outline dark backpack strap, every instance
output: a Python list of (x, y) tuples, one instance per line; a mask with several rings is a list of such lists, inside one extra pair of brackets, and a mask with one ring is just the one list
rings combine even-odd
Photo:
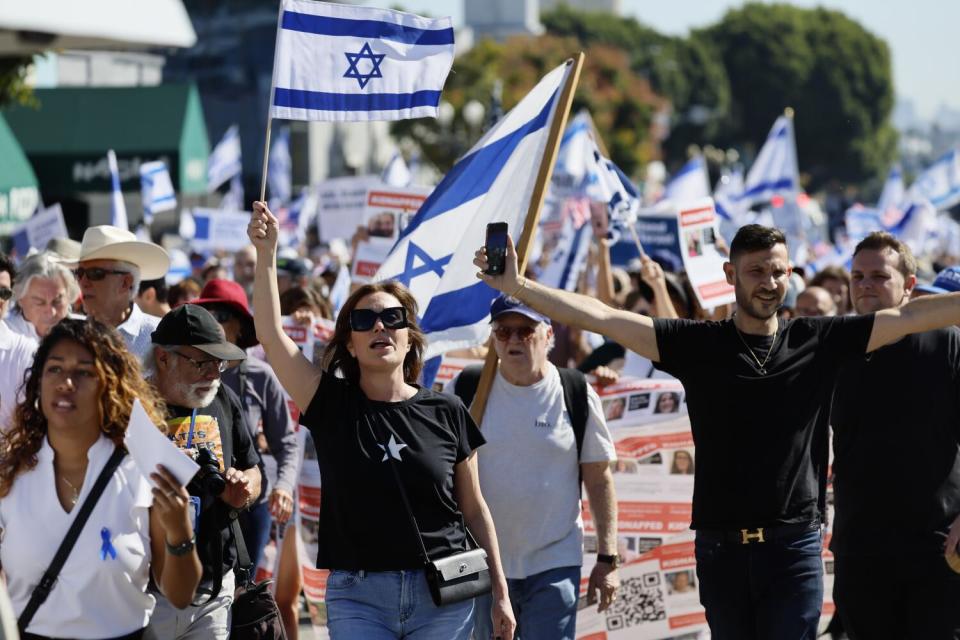
[(578, 477), (582, 483), (582, 475), (580, 464), (587, 421), (589, 413), (586, 378), (582, 372), (576, 369), (566, 368), (558, 368), (563, 389), (565, 407), (570, 417), (576, 441), (578, 468)]
[(39, 584), (35, 587), (31, 597), (18, 620), (18, 626), (21, 634), (26, 630), (40, 606), (46, 601), (56, 583), (58, 576), (77, 541), (85, 524), (119, 464), (127, 453), (122, 447), (117, 447), (114, 451), (104, 467), (82, 505), (48, 568), (44, 573)]
[(469, 365), (462, 370), (458, 376), (454, 384), (454, 392), (461, 400), (465, 406), (469, 409), (478, 388), (483, 368), (483, 365)]

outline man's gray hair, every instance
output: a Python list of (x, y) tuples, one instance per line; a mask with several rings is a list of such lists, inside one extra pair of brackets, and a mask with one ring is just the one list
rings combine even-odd
[(35, 278), (59, 279), (63, 284), (66, 294), (68, 304), (72, 304), (80, 296), (80, 288), (74, 275), (71, 270), (47, 252), (40, 252), (29, 257), (23, 262), (18, 270), (16, 282), (13, 287), (14, 299), (18, 301), (24, 296), (29, 288), (30, 282)]
[(163, 350), (169, 353), (175, 350), (175, 346), (171, 345), (161, 345), (152, 343), (150, 349), (148, 349), (142, 360), (141, 365), (143, 371), (151, 377), (155, 377), (158, 371), (156, 367), (156, 359), (155, 350), (158, 348)]

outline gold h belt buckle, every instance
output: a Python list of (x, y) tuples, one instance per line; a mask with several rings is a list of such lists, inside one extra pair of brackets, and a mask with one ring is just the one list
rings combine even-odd
[(763, 543), (765, 542), (764, 535), (764, 528), (757, 528), (754, 533), (747, 529), (741, 529), (742, 538), (741, 543), (745, 545), (754, 542)]

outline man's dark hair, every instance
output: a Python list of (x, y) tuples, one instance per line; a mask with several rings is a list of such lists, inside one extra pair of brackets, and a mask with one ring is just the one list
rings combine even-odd
[(5, 271), (9, 273), (11, 279), (11, 283), (15, 283), (16, 269), (13, 262), (6, 253), (0, 252), (0, 273)]
[(786, 239), (783, 233), (778, 229), (756, 224), (750, 224), (742, 227), (738, 230), (730, 246), (730, 261), (735, 261), (741, 254), (770, 249), (779, 244), (786, 244)]
[(143, 295), (148, 290), (152, 288), (155, 289), (156, 299), (160, 301), (166, 301), (168, 294), (168, 288), (165, 277), (149, 280), (143, 280), (140, 282), (138, 295)]
[(890, 233), (882, 231), (877, 231), (869, 234), (856, 245), (853, 255), (854, 257), (863, 250), (873, 250), (880, 251), (888, 247), (899, 255), (898, 269), (905, 278), (917, 274), (917, 263), (909, 247)]

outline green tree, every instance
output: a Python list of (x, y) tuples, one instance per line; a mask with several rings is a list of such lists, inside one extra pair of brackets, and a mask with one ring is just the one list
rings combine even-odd
[(732, 117), (717, 144), (757, 147), (765, 138), (774, 119), (788, 106), (796, 110), (795, 127), (801, 170), (809, 176), (808, 189), (816, 189), (830, 181), (859, 182), (884, 172), (896, 151), (896, 134), (889, 120), (894, 98), (889, 50), (885, 42), (840, 12), (826, 9), (803, 9), (783, 4), (750, 4), (728, 12), (720, 22), (696, 33), (695, 37), (712, 44), (727, 70), (733, 97)]
[(32, 89), (25, 83), (26, 76), (33, 57), (6, 57), (0, 59), (0, 108), (12, 104), (29, 104), (33, 99)]
[(670, 100), (672, 107), (669, 137), (664, 141), (664, 153), (678, 163), (685, 160), (685, 150), (691, 144), (702, 144), (718, 137), (729, 119), (731, 96), (725, 68), (707, 42), (698, 37), (684, 38), (665, 36), (630, 17), (621, 17), (601, 12), (583, 12), (561, 4), (556, 10), (542, 14), (541, 19), (548, 33), (576, 38), (586, 46), (604, 44), (619, 48), (628, 53), (632, 70), (641, 77), (647, 78), (655, 91)]
[(619, 48), (598, 44), (584, 48), (576, 39), (542, 36), (537, 38), (517, 37), (500, 44), (489, 40), (481, 41), (467, 53), (457, 58), (444, 90), (444, 99), (456, 109), (450, 129), (445, 129), (434, 119), (399, 121), (393, 125), (393, 133), (399, 137), (409, 137), (417, 142), (426, 157), (444, 172), (479, 138), (481, 131), (468, 125), (463, 118), (463, 106), (473, 99), (489, 106), (495, 81), (501, 80), (503, 108), (507, 111), (517, 104), (544, 75), (583, 48), (586, 58), (572, 107), (573, 113), (582, 108), (589, 110), (613, 159), (626, 172), (630, 173), (657, 156), (657, 145), (651, 133), (655, 114), (668, 108), (668, 102), (653, 92), (648, 82), (631, 71), (628, 55)]

